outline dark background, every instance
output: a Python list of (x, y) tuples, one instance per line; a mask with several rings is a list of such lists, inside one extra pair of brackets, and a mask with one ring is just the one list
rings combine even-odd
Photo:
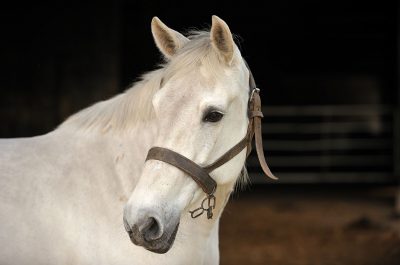
[(248, 159), (247, 166), (254, 185), (234, 196), (225, 210), (220, 225), (221, 264), (331, 265), (335, 264), (368, 265), (398, 265), (400, 258), (400, 222), (395, 217), (400, 215), (400, 192), (396, 184), (400, 178), (399, 39), (399, 4), (395, 1), (313, 1), (309, 0), (249, 1), (216, 1), (208, 3), (204, 1), (147, 1), (110, 0), (82, 2), (68, 1), (0, 3), (0, 138), (33, 136), (49, 132), (74, 112), (124, 91), (143, 73), (154, 69), (161, 57), (153, 42), (150, 27), (152, 17), (157, 16), (173, 29), (180, 31), (208, 28), (211, 22), (211, 15), (216, 14), (226, 21), (235, 35), (244, 57), (248, 62), (261, 90), (265, 116), (263, 123), (264, 150), (271, 169), (279, 178), (278, 185), (259, 185), (270, 182), (261, 173), (254, 154)]
[[(0, 137), (21, 137), (43, 134), (52, 130), (71, 114), (100, 100), (106, 99), (124, 90), (144, 72), (152, 70), (160, 61), (160, 55), (153, 42), (150, 27), (151, 17), (158, 16), (170, 27), (179, 31), (208, 28), (211, 22), (211, 15), (216, 14), (225, 20), (236, 35), (243, 55), (248, 62), (262, 92), (263, 102), (266, 107), (265, 131), (266, 149), (273, 169), (288, 182), (393, 182), (398, 160), (398, 103), (399, 99), (398, 72), (398, 4), (394, 1), (268, 1), (233, 3), (229, 1), (195, 3), (191, 2), (108, 0), (110, 1), (17, 3), (0, 8), (1, 47), (0, 54)], [(252, 157), (249, 162), (249, 168), (255, 177), (259, 172)]]

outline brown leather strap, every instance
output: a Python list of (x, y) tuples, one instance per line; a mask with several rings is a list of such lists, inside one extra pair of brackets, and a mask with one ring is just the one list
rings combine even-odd
[(211, 172), (215, 169), (221, 166), (229, 161), (243, 150), (247, 146), (248, 148), (247, 153), (247, 157), (250, 153), (253, 136), (255, 136), (255, 143), (258, 159), (262, 168), (264, 173), (269, 177), (273, 179), (277, 179), (273, 174), (266, 163), (263, 149), (262, 140), (261, 119), (263, 116), (261, 109), (261, 101), (258, 90), (251, 94), (250, 104), (249, 119), (250, 119), (248, 128), (246, 136), (237, 144), (220, 157), (214, 162), (204, 168), (207, 172)]
[[(255, 116), (253, 117), (254, 127), (255, 143), (258, 159), (263, 170), (266, 175), (271, 178), (276, 180), (278, 178), (273, 175), (273, 174), (266, 163), (263, 149), (262, 136), (261, 117), (259, 116)], [(253, 97), (254, 107), (253, 111), (254, 113), (261, 112), (261, 100), (259, 94), (260, 93), (254, 93)]]
[(249, 114), (249, 119), (256, 117), (264, 118), (262, 117), (264, 117), (262, 112), (260, 111), (251, 111)]
[(248, 144), (248, 138), (246, 133), (246, 136), (237, 144), (230, 149), (224, 154), (215, 161), (209, 165), (203, 168), (208, 172), (212, 172), (215, 169), (221, 166), (233, 158), (243, 150)]
[(189, 159), (182, 155), (178, 153), (168, 149), (159, 147), (152, 147), (149, 151), (147, 156), (146, 161), (151, 159), (165, 162), (178, 168), (192, 177), (193, 180), (202, 188), (204, 192), (210, 195), (214, 193), (216, 189), (217, 184), (214, 179), (209, 176), (208, 172), (198, 165)]
[(261, 107), (261, 99), (259, 93), (260, 90), (257, 88), (254, 77), (246, 61), (244, 61), (249, 71), (249, 79), (250, 93), (249, 106), (249, 118), (251, 123), (253, 123), (251, 127), (252, 131), (249, 141), (249, 145), (247, 151), (247, 155), (249, 155), (251, 151), (251, 147), (252, 139), (253, 135), (255, 135), (255, 143), (257, 155), (259, 161), (264, 173), (269, 177), (273, 179), (277, 180), (278, 178), (274, 176), (266, 162), (264, 153), (263, 148), (262, 135), (261, 122), (261, 118), (263, 118), (263, 115)]

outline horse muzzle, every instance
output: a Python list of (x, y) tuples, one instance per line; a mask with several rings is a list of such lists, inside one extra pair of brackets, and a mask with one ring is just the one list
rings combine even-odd
[(175, 222), (164, 223), (157, 215), (144, 214), (138, 218), (131, 224), (127, 221), (125, 215), (123, 220), (125, 228), (131, 240), (135, 245), (143, 247), (148, 250), (159, 254), (163, 254), (169, 251), (173, 244), (178, 230), (179, 224), (179, 219)]

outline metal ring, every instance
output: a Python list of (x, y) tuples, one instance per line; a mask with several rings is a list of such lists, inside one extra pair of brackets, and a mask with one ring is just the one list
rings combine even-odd
[(251, 101), (253, 99), (254, 93), (259, 93), (260, 91), (260, 89), (258, 88), (254, 88), (251, 93), (250, 95), (250, 99), (249, 100)]

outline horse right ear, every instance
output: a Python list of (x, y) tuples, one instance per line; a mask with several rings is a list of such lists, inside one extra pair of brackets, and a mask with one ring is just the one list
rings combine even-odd
[(212, 18), (212, 24), (210, 32), (210, 36), (211, 42), (213, 46), (220, 56), (223, 61), (230, 66), (234, 58), (235, 50), (235, 44), (230, 30), (226, 22), (221, 19), (217, 16), (213, 15)]
[(190, 40), (184, 36), (180, 33), (167, 27), (158, 17), (153, 17), (151, 24), (151, 28), (154, 40), (158, 48), (165, 57), (169, 59), (182, 47)]

